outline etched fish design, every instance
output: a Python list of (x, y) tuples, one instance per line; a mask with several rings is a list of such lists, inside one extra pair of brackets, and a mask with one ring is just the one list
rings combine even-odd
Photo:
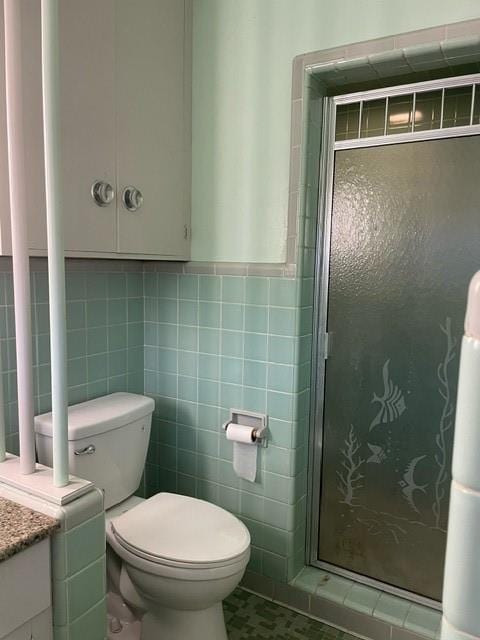
[(416, 484), (414, 477), (415, 470), (419, 462), (424, 459), (427, 455), (422, 455), (411, 460), (407, 466), (403, 475), (403, 479), (398, 483), (402, 488), (402, 493), (404, 498), (415, 512), (420, 513), (414, 502), (414, 492), (417, 490), (426, 493), (427, 484), (421, 485)]
[(381, 424), (385, 424), (393, 421), (403, 414), (406, 408), (404, 397), (401, 389), (392, 382), (389, 373), (389, 368), (390, 360), (387, 360), (384, 364), (382, 372), (384, 387), (384, 393), (380, 398), (375, 392), (371, 403), (378, 403), (380, 408), (377, 414), (370, 424), (369, 431)]
[(386, 454), (382, 447), (374, 444), (367, 443), (368, 446), (372, 454), (367, 460), (367, 463), (374, 463), (379, 464), (383, 462), (386, 458)]

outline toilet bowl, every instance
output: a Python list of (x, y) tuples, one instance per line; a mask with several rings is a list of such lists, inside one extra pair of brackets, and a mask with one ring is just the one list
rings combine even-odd
[[(227, 640), (221, 601), (234, 590), (241, 580), (250, 556), (250, 535), (244, 524), (234, 516), (218, 506), (195, 498), (169, 493), (159, 493), (146, 500), (133, 496), (140, 482), (147, 451), (154, 403), (150, 398), (128, 393), (117, 393), (69, 407), (69, 460), (71, 473), (92, 481), (104, 491), (106, 512), (107, 570), (109, 585), (141, 620), (141, 640)], [(52, 417), (50, 413), (35, 417), (37, 452), (41, 463), (51, 466), (52, 454)]]
[(189, 497), (160, 492), (122, 515), (111, 519), (107, 528), (107, 539), (111, 547), (123, 561), (120, 582), (120, 592), (131, 605), (138, 608), (143, 600), (145, 613), (142, 619), (142, 639), (167, 638), (171, 640), (187, 640), (192, 639), (227, 640), (221, 601), (234, 590), (241, 580), (250, 556), (250, 537), (247, 529), (238, 519), (215, 505)]

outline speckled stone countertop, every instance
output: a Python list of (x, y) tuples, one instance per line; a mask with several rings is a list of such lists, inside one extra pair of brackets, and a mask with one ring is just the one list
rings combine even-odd
[(58, 521), (51, 517), (33, 510), (4, 498), (0, 497), (0, 562), (12, 556), (26, 548), (38, 542), (52, 534), (61, 525)]

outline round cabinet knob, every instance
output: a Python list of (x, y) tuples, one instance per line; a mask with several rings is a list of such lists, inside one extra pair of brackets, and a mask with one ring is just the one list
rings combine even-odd
[(107, 182), (103, 181), (97, 181), (92, 185), (91, 192), (94, 201), (98, 206), (103, 207), (108, 206), (114, 200), (115, 194), (114, 190), (111, 184)]
[(123, 205), (128, 211), (133, 212), (137, 211), (142, 206), (143, 202), (143, 196), (140, 190), (132, 186), (129, 186), (124, 189), (122, 196)]

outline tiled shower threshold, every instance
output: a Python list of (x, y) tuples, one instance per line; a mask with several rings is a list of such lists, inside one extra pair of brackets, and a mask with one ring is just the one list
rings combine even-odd
[(356, 640), (355, 636), (337, 630), (319, 621), (292, 610), (292, 609), (242, 589), (236, 589), (223, 603), (227, 631), (229, 640)]
[(313, 567), (305, 567), (290, 584), (280, 583), (258, 574), (247, 572), (241, 586), (245, 589), (343, 631), (372, 640), (419, 640), (427, 638), (440, 639), (441, 613), (431, 608), (413, 603), (407, 600), (341, 577)]

